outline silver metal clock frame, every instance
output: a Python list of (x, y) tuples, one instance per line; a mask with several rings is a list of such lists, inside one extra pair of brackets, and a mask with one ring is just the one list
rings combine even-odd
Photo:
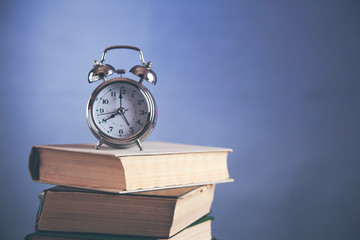
[[(99, 141), (95, 148), (99, 149), (102, 144), (104, 143), (109, 146), (116, 148), (127, 148), (136, 145), (138, 146), (140, 150), (144, 150), (140, 142), (147, 138), (155, 127), (157, 119), (157, 107), (154, 98), (148, 89), (140, 83), (128, 78), (118, 77), (120, 78), (114, 78), (107, 80), (102, 83), (95, 89), (88, 102), (87, 107), (87, 111), (86, 116), (89, 127), (94, 135)], [(130, 137), (126, 138), (118, 138), (112, 137), (106, 134), (100, 129), (99, 129), (95, 123), (92, 109), (97, 95), (104, 88), (112, 84), (119, 82), (129, 84), (133, 86), (139, 90), (145, 97), (146, 103), (148, 106), (149, 111), (148, 118), (141, 131), (134, 135)]]

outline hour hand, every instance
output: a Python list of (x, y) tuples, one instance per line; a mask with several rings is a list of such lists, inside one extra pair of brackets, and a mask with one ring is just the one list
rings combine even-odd
[(110, 119), (113, 118), (118, 114), (120, 113), (118, 111), (117, 113), (113, 113), (110, 117), (106, 118), (105, 118), (101, 121), (105, 122)]

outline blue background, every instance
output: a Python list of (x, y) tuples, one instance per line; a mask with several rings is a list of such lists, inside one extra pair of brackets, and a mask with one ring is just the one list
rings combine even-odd
[[(27, 169), (28, 155), (32, 145), (96, 142), (86, 124), (85, 111), (88, 98), (98, 83), (88, 84), (87, 75), (94, 59), (99, 59), (104, 48), (111, 45), (125, 44), (137, 46), (143, 50), (146, 62), (151, 60), (159, 81), (156, 86), (147, 85), (157, 100), (159, 111), (158, 123), (149, 140), (156, 140), (233, 148), (234, 152), (229, 155), (229, 172), (236, 182), (217, 186), (213, 208), (213, 235), (221, 240), (242, 239), (360, 239), (360, 208), (359, 85), (360, 69), (360, 5), (358, 1), (188, 1), (0, 1), (0, 66), (1, 70), (0, 107), (1, 158), (0, 169), (1, 204), (0, 239), (21, 239), (33, 230), (38, 203), (38, 195), (47, 185), (32, 182)], [(118, 68), (128, 68), (139, 63), (138, 54), (132, 51), (114, 51), (108, 54), (106, 61)]]

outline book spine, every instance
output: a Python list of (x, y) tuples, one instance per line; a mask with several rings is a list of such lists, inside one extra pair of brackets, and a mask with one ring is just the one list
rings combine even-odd
[(35, 181), (39, 180), (39, 161), (40, 163), (39, 153), (38, 149), (35, 147), (34, 146), (31, 150), (29, 158), (29, 170), (31, 178)]
[(39, 207), (36, 215), (35, 226), (35, 230), (38, 230), (38, 226), (42, 212), (44, 202), (46, 193), (48, 192), (46, 190), (42, 192), (39, 196)]

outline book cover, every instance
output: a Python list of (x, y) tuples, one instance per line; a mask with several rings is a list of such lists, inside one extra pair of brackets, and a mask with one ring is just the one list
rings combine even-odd
[(91, 144), (50, 145), (34, 146), (31, 150), (29, 161), (29, 170), (32, 179), (37, 182), (81, 188), (120, 193), (161, 189), (187, 186), (200, 185), (233, 181), (229, 176), (227, 165), (227, 156), (232, 149), (161, 142), (144, 142), (144, 151), (139, 151), (137, 147), (126, 149), (116, 149), (105, 146), (98, 150)]
[(119, 194), (58, 186), (53, 188), (48, 189), (42, 192), (41, 199), (36, 222), (36, 230), (47, 231), (94, 233), (111, 234), (160, 238), (168, 238), (173, 236), (184, 229), (203, 216), (209, 213), (214, 196), (214, 185), (203, 185), (205, 186), (187, 187), (163, 190), (123, 194)]
[(175, 235), (169, 238), (158, 238), (130, 236), (118, 235), (102, 234), (82, 233), (60, 232), (43, 231), (39, 231), (29, 234), (25, 238), (25, 240), (195, 240), (193, 239), (202, 240), (211, 240), (211, 222), (214, 218), (210, 216), (206, 215), (184, 229)]

